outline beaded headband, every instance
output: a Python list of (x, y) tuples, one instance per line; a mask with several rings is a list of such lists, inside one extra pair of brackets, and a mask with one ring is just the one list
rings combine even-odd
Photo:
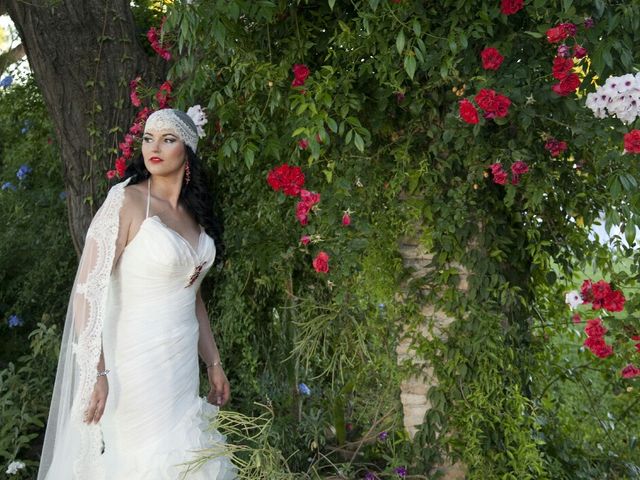
[(194, 153), (197, 151), (198, 136), (198, 128), (192, 118), (186, 113), (176, 109), (167, 109), (156, 110), (147, 119), (145, 125), (145, 134), (150, 130), (161, 131), (167, 131), (179, 137), (187, 145), (192, 149)]

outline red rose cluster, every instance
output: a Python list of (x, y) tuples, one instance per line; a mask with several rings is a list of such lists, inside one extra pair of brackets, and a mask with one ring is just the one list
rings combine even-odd
[(481, 52), (481, 56), (482, 64), (483, 68), (487, 70), (498, 70), (504, 60), (504, 58), (497, 49), (490, 47), (491, 48), (486, 48)]
[(552, 157), (557, 157), (561, 155), (567, 148), (567, 143), (563, 141), (560, 141), (552, 137), (546, 141), (544, 148), (549, 151)]
[[(497, 162), (489, 166), (490, 168), (494, 183), (501, 185), (505, 185), (507, 180), (508, 174), (503, 168), (501, 162)], [(511, 184), (515, 185), (519, 184), (521, 175), (527, 173), (529, 169), (528, 165), (523, 161), (516, 161), (511, 166), (512, 177), (511, 180)]]
[(571, 23), (561, 23), (555, 27), (548, 29), (546, 33), (547, 39), (550, 43), (557, 43), (565, 40), (570, 37), (574, 37), (577, 32), (577, 28), (575, 24)]
[(516, 13), (522, 9), (524, 5), (523, 0), (501, 0), (501, 12), (506, 15), (511, 15)]
[(490, 89), (481, 89), (474, 98), (478, 106), (485, 112), (483, 116), (486, 118), (500, 118), (508, 116), (508, 110), (511, 103), (509, 98)]
[(329, 259), (329, 255), (324, 251), (320, 251), (317, 255), (312, 262), (312, 264), (316, 272), (323, 273), (327, 273), (329, 269), (328, 264)]
[(302, 86), (310, 74), (310, 70), (306, 65), (302, 64), (294, 64), (292, 69), (294, 74), (294, 79), (292, 82), (291, 86), (294, 87)]
[(607, 358), (613, 354), (613, 347), (607, 344), (604, 338), (604, 336), (608, 330), (603, 326), (600, 318), (596, 318), (587, 321), (587, 324), (585, 328), (585, 333), (587, 334), (587, 338), (584, 342), (584, 346), (588, 348), (593, 354), (600, 358)]
[(604, 309), (610, 312), (618, 312), (622, 311), (626, 300), (623, 293), (619, 290), (613, 290), (608, 282), (601, 280), (594, 283), (590, 280), (586, 280), (582, 283), (580, 294), (585, 304), (592, 303), (593, 310)]
[[(560, 81), (552, 86), (552, 90), (560, 96), (567, 96), (576, 91), (579, 87), (581, 83), (579, 76), (572, 72), (574, 66), (574, 62), (573, 58), (581, 59), (587, 55), (587, 50), (583, 47), (576, 44), (573, 49), (573, 55), (571, 58), (571, 50), (568, 46), (563, 44), (558, 47), (557, 55), (554, 59), (552, 70), (553, 77)], [(571, 23), (563, 23), (551, 28), (546, 32), (547, 39), (549, 43), (558, 43), (563, 41), (570, 37), (575, 37), (577, 30), (576, 24)]]
[(171, 58), (171, 54), (168, 49), (164, 48), (159, 40), (159, 34), (162, 30), (162, 26), (164, 23), (165, 19), (163, 19), (160, 29), (153, 27), (150, 28), (147, 33), (147, 38), (151, 45), (154, 51), (162, 58), (166, 61), (169, 61)]
[(267, 180), (268, 184), (272, 187), (274, 191), (283, 191), (284, 194), (290, 196), (298, 196), (304, 183), (305, 179), (304, 174), (300, 167), (283, 164), (273, 169), (268, 173)]
[(640, 153), (640, 130), (635, 129), (624, 135), (624, 146), (625, 152), (629, 153), (638, 154)]
[[(474, 99), (479, 108), (484, 110), (483, 117), (487, 119), (507, 117), (508, 111), (511, 102), (509, 98), (490, 89), (482, 89), (476, 95)], [(466, 123), (473, 124), (478, 124), (478, 112), (473, 103), (466, 99), (459, 101), (459, 115)]]

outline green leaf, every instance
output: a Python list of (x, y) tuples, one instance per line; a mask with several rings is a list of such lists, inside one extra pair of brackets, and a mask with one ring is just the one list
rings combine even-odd
[(364, 142), (361, 136), (357, 133), (355, 133), (354, 136), (354, 143), (356, 147), (359, 151), (364, 152)]
[(396, 47), (399, 54), (401, 54), (404, 49), (405, 43), (405, 36), (404, 31), (402, 28), (396, 38)]
[(406, 55), (404, 61), (404, 68), (409, 77), (413, 80), (416, 69), (416, 61), (415, 56), (411, 55)]
[(328, 0), (328, 4), (331, 10), (333, 11), (335, 3), (335, 0)]

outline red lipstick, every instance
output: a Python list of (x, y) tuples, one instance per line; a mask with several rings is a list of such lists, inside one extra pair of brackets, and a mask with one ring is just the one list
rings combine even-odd
[(148, 160), (152, 163), (158, 163), (163, 162), (161, 161), (163, 160), (158, 157), (152, 157)]

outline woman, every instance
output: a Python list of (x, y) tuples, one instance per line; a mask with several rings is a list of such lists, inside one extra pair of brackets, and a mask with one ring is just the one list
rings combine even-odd
[[(178, 480), (235, 480), (237, 471), (225, 454), (225, 437), (215, 430), (207, 430), (209, 421), (229, 399), (229, 384), (221, 363), (199, 287), (216, 256), (215, 242), (206, 230), (217, 236), (218, 229), (210, 211), (210, 203), (196, 153), (198, 134), (196, 125), (186, 113), (167, 108), (153, 113), (146, 122), (141, 156), (128, 167), (123, 181), (112, 187), (89, 228), (68, 311), (38, 480)], [(195, 451), (207, 448), (218, 456), (184, 476), (185, 463), (197, 458)], [(206, 400), (199, 397), (198, 352), (206, 365), (211, 390)]]

